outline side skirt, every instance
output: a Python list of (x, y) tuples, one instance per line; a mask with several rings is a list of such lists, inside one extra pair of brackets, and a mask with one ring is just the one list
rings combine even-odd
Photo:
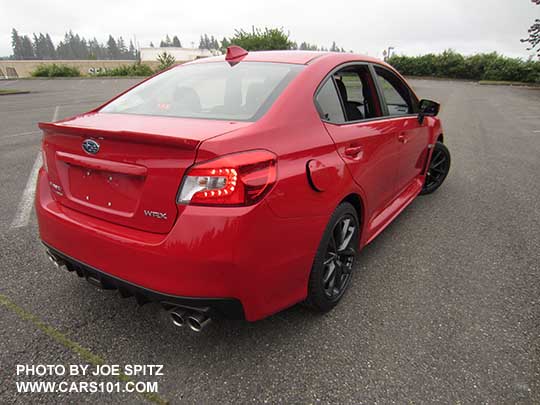
[(403, 192), (399, 195), (378, 215), (370, 222), (368, 230), (369, 236), (365, 244), (366, 245), (374, 239), (410, 204), (421, 191), (424, 179), (424, 175), (421, 175), (416, 178), (405, 188)]

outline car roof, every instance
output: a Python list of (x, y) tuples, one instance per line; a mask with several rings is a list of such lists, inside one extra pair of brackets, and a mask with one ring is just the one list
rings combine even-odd
[[(343, 62), (347, 60), (381, 63), (378, 59), (363, 55), (348, 53), (309, 51), (284, 50), (282, 51), (251, 51), (239, 61), (258, 62), (287, 63), (294, 64), (311, 64), (318, 60), (323, 58), (327, 60), (331, 58), (339, 62)], [(208, 63), (212, 62), (225, 61), (225, 55), (199, 59), (187, 63), (191, 64)]]

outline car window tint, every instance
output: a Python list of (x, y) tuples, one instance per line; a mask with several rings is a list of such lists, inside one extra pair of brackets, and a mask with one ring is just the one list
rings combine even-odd
[(380, 115), (376, 106), (376, 100), (373, 96), (375, 89), (368, 67), (364, 65), (356, 65), (347, 67), (334, 74), (334, 79), (344, 108), (347, 121), (356, 121), (364, 119), (374, 118)]
[(322, 119), (334, 123), (341, 123), (345, 121), (343, 112), (337, 92), (333, 80), (328, 79), (324, 85), (320, 89), (315, 100), (318, 106), (319, 113)]
[(384, 96), (388, 110), (389, 115), (393, 116), (400, 115), (410, 114), (414, 112), (413, 103), (408, 88), (402, 83), (400, 79), (387, 70), (379, 68), (376, 68), (377, 78), (380, 88)]
[(107, 113), (137, 114), (193, 118), (254, 121), (267, 111), (291, 80), (302, 70), (304, 66), (282, 63), (246, 62), (233, 65), (225, 62), (216, 62), (181, 66), (169, 70), (145, 82), (124, 94), (104, 107), (99, 111)]

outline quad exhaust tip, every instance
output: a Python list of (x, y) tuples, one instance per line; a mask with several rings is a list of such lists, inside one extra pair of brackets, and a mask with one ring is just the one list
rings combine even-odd
[(57, 268), (61, 268), (66, 265), (64, 261), (63, 260), (58, 258), (49, 251), (47, 249), (47, 255), (49, 259)]
[(188, 311), (178, 308), (174, 308), (176, 309), (171, 310), (169, 314), (174, 325), (178, 327), (182, 327), (186, 324), (187, 312)]
[(196, 312), (191, 312), (187, 310), (178, 307), (171, 310), (169, 314), (174, 325), (178, 327), (182, 327), (187, 324), (193, 332), (200, 332), (211, 322), (211, 318), (206, 315), (202, 313)]
[(200, 332), (211, 322), (211, 318), (201, 313), (193, 313), (189, 316), (188, 317), (187, 322), (189, 326), (192, 330), (196, 332)]

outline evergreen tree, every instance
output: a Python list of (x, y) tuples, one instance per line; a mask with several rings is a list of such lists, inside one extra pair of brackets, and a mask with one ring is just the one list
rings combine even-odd
[(171, 39), (170, 38), (168, 34), (167, 33), (165, 40), (162, 40), (160, 43), (160, 47), (171, 47), (172, 45)]
[(129, 55), (129, 59), (138, 59), (138, 54), (136, 49), (132, 41), (133, 40), (130, 40), (129, 49), (128, 51)]
[(22, 39), (22, 55), (23, 59), (35, 59), (35, 57), (34, 48), (31, 39), (26, 34)]
[(23, 54), (22, 39), (15, 28), (13, 28), (12, 31), (12, 43), (13, 55), (14, 59), (23, 59)]
[(117, 43), (118, 53), (117, 57), (122, 59), (126, 59), (128, 54), (128, 50), (125, 44), (125, 43), (124, 39), (120, 36), (117, 40)]
[(119, 52), (117, 44), (114, 38), (110, 35), (109, 34), (109, 38), (107, 42), (107, 55), (108, 59), (114, 59), (118, 58), (118, 56)]
[(175, 35), (173, 38), (172, 42), (172, 46), (175, 47), (180, 47), (178, 48), (182, 47), (181, 43), (178, 37), (178, 36)]
[(220, 52), (225, 52), (228, 46), (229, 48), (230, 44), (229, 40), (225, 37), (224, 36), (221, 42)]
[(216, 41), (213, 35), (210, 38), (209, 45), (209, 49), (217, 49), (216, 45)]
[(149, 46), (152, 48), (154, 48), (155, 47), (153, 43), (154, 42), (150, 42)]
[(44, 40), (45, 45), (44, 47), (46, 50), (46, 54), (45, 58), (48, 59), (56, 59), (57, 55), (56, 54), (56, 50), (54, 45), (48, 32), (45, 36), (45, 42)]
[(38, 59), (44, 59), (43, 44), (41, 40), (41, 37), (43, 37), (43, 33), (39, 38), (34, 32), (33, 34), (33, 38), (34, 54), (37, 60)]

